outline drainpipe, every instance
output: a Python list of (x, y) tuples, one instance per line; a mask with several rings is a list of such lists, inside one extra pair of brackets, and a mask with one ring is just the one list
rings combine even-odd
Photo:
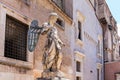
[(101, 79), (105, 80), (105, 62), (104, 64), (105, 56), (105, 48), (104, 43), (105, 45), (104, 40), (104, 35), (105, 31), (104, 30), (104, 25), (103, 27), (103, 63), (102, 61), (103, 65), (103, 78)]
[(106, 53), (105, 44), (105, 39), (104, 41), (105, 35), (104, 36), (105, 32), (105, 28), (107, 27), (107, 24), (102, 24), (103, 36), (103, 61), (102, 59), (103, 63), (102, 61), (103, 65), (103, 73), (102, 77), (103, 75), (102, 80), (105, 80), (105, 57)]

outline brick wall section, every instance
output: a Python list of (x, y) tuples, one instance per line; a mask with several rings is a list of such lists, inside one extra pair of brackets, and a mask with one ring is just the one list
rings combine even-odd
[(115, 73), (120, 72), (120, 68), (119, 65), (120, 67), (120, 62), (113, 62), (109, 63), (106, 63), (105, 66), (105, 80), (116, 80), (115, 77)]

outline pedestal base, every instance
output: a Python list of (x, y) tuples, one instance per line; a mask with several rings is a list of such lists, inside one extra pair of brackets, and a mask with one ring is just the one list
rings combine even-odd
[(41, 78), (37, 78), (37, 80), (69, 80), (69, 79), (56, 77), (55, 78), (49, 79)]
[(70, 79), (66, 79), (63, 72), (59, 71), (53, 72), (48, 71), (44, 71), (43, 73), (42, 71), (42, 75), (41, 78), (37, 78), (36, 80), (68, 80)]
[(53, 79), (48, 79), (42, 78), (38, 78), (35, 80), (51, 80)]
[(64, 78), (55, 77), (55, 78), (51, 80), (70, 80), (65, 78)]

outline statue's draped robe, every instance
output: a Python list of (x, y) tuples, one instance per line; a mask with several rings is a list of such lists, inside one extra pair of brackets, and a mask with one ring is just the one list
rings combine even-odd
[(62, 53), (60, 53), (61, 47), (60, 45), (63, 44), (61, 40), (59, 38), (57, 33), (57, 29), (54, 27), (46, 27), (43, 31), (43, 32), (47, 31), (47, 40), (45, 46), (43, 57), (42, 62), (43, 60), (43, 64), (44, 68), (43, 66), (44, 70), (45, 70), (53, 72), (57, 70), (58, 70), (58, 69), (60, 66), (62, 58)]

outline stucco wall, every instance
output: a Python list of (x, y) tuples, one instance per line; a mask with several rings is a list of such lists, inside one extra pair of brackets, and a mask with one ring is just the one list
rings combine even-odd
[[(96, 16), (93, 8), (89, 2), (90, 1), (84, 0), (79, 0), (75, 1), (75, 0), (73, 2), (74, 6), (73, 4), (73, 19), (75, 23), (75, 32), (73, 32), (77, 34), (75, 34), (75, 38), (78, 34), (78, 29), (77, 27), (78, 23), (77, 25), (78, 20), (80, 20), (82, 23), (82, 46), (79, 44), (75, 44), (74, 49), (75, 50), (82, 52), (85, 56), (84, 58), (84, 62), (83, 67), (84, 65), (83, 72), (83, 80), (97, 80), (97, 63), (103, 64), (102, 61), (102, 56), (100, 59), (97, 55), (97, 50), (96, 46), (98, 41), (98, 36), (101, 35), (102, 37), (102, 28)], [(82, 19), (79, 19), (78, 15), (77, 17), (77, 12), (79, 12)], [(100, 79), (101, 80), (103, 80), (103, 75), (102, 75), (103, 73), (103, 70), (102, 71), (102, 73), (99, 73), (101, 74)], [(103, 69), (103, 68), (102, 67), (101, 65), (101, 69)], [(101, 45), (103, 45), (102, 43)], [(101, 40), (102, 42), (102, 39)]]

